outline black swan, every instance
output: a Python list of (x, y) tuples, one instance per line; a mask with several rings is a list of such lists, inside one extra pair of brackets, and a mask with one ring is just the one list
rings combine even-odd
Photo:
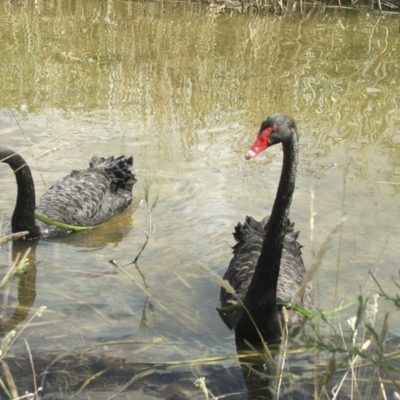
[[(263, 340), (270, 343), (278, 341), (282, 335), (283, 323), (282, 306), (278, 303), (295, 301), (307, 308), (312, 308), (312, 285), (309, 281), (304, 291), (295, 299), (306, 272), (301, 255), (300, 246), (297, 242), (298, 232), (293, 232), (294, 224), (290, 222), (288, 217), (295, 185), (299, 146), (297, 129), (292, 117), (280, 114), (273, 114), (263, 121), (254, 145), (244, 156), (247, 160), (255, 156), (270, 146), (282, 143), (283, 153), (283, 165), (279, 184), (271, 215), (259, 222), (248, 216), (244, 224), (239, 223), (235, 229), (234, 237), (237, 243), (234, 247), (234, 255), (224, 276), (234, 289), (244, 306), (226, 312), (226, 317), (235, 332), (237, 341), (247, 341), (251, 343), (260, 343), (261, 339), (254, 325), (258, 328)], [(292, 312), (287, 326), (293, 334), (300, 328), (304, 318), (299, 312)], [(223, 307), (235, 303), (235, 297), (221, 287), (220, 298)]]
[(29, 239), (62, 235), (72, 231), (35, 220), (35, 213), (49, 218), (55, 221), (74, 226), (85, 226), (92, 227), (102, 223), (109, 218), (125, 209), (132, 201), (132, 188), (136, 181), (135, 177), (131, 170), (133, 163), (133, 157), (127, 159), (123, 156), (116, 158), (112, 157), (106, 158), (93, 157), (90, 162), (90, 168), (83, 171), (74, 170), (68, 175), (58, 180), (41, 198), (37, 207), (35, 207), (35, 189), (30, 169), (23, 158), (10, 149), (0, 147), (0, 161), (9, 164), (15, 173), (18, 188), (17, 199), (11, 223), (13, 232), (30, 231), (26, 238)]

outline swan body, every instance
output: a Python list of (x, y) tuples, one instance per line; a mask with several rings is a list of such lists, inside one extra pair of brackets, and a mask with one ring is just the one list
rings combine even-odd
[[(264, 120), (252, 149), (246, 153), (246, 159), (252, 158), (271, 145), (282, 143), (284, 157), (281, 177), (271, 215), (260, 222), (248, 216), (244, 223), (240, 223), (235, 227), (234, 237), (237, 243), (234, 247), (233, 257), (223, 278), (235, 289), (236, 297), (221, 287), (220, 298), (223, 307), (236, 302), (238, 297), (245, 307), (226, 312), (226, 316), (231, 326), (235, 330), (237, 343), (244, 340), (256, 344), (262, 340), (268, 342), (275, 342), (279, 340), (284, 326), (281, 303), (297, 302), (307, 308), (312, 308), (312, 284), (308, 282), (303, 293), (298, 293), (306, 272), (301, 255), (301, 246), (297, 241), (299, 232), (294, 232), (294, 224), (289, 221), (289, 212), (294, 189), (298, 158), (298, 138), (296, 125), (290, 117), (280, 114), (274, 114)], [(297, 333), (303, 322), (303, 315), (294, 311), (289, 317), (288, 328), (292, 334)]]
[(35, 220), (35, 213), (42, 215), (56, 221), (75, 226), (96, 226), (114, 215), (119, 213), (132, 203), (132, 188), (136, 181), (135, 177), (131, 170), (133, 163), (132, 157), (126, 159), (125, 156), (104, 158), (95, 157), (91, 159), (89, 168), (82, 171), (74, 170), (68, 175), (58, 180), (43, 196), (36, 207), (35, 202), (35, 193), (34, 184), (30, 169), (23, 158), (9, 149), (0, 147), (0, 161), (8, 164), (15, 172), (18, 190), (16, 204), (11, 223), (12, 227), (12, 232), (29, 231), (28, 239), (63, 235), (72, 231), (43, 223)]

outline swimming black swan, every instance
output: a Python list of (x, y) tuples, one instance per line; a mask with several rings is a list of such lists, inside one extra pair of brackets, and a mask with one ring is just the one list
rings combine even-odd
[(80, 171), (73, 170), (70, 174), (59, 180), (43, 195), (36, 209), (35, 207), (35, 189), (30, 169), (23, 158), (9, 149), (0, 147), (0, 161), (9, 164), (15, 173), (18, 189), (16, 205), (12, 218), (12, 232), (29, 231), (28, 239), (61, 235), (72, 232), (70, 230), (43, 223), (35, 220), (35, 213), (69, 225), (78, 226), (94, 226), (100, 224), (109, 218), (125, 209), (132, 201), (132, 189), (136, 179), (131, 170), (133, 163), (133, 157), (127, 159), (123, 156), (116, 158), (112, 157), (106, 158), (92, 157), (88, 170)]
[[(236, 341), (245, 340), (251, 343), (260, 343), (261, 339), (255, 328), (254, 323), (261, 333), (263, 340), (270, 343), (278, 341), (282, 335), (283, 321), (282, 308), (278, 303), (295, 301), (307, 308), (312, 308), (312, 284), (308, 283), (303, 293), (296, 300), (295, 297), (306, 272), (301, 255), (300, 246), (297, 242), (298, 232), (293, 231), (294, 224), (290, 223), (288, 216), (294, 190), (299, 149), (297, 129), (294, 121), (288, 115), (274, 114), (264, 120), (252, 149), (247, 152), (245, 157), (247, 160), (255, 156), (270, 146), (281, 143), (283, 148), (283, 165), (279, 184), (271, 215), (259, 222), (248, 216), (244, 224), (239, 223), (235, 229), (234, 237), (237, 243), (234, 247), (234, 255), (224, 276), (234, 289), (248, 312), (241, 307), (225, 313), (236, 334)], [(299, 329), (303, 321), (303, 315), (294, 311), (288, 322), (288, 327), (292, 333)], [(223, 306), (231, 304), (236, 298), (221, 287), (220, 299)], [(250, 320), (249, 313), (254, 322)]]

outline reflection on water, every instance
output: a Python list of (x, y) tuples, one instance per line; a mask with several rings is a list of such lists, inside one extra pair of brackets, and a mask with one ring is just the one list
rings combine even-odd
[[(318, 270), (316, 308), (328, 309), (343, 300), (355, 299), (361, 287), (370, 289), (369, 268), (389, 290), (397, 290), (391, 280), (400, 255), (398, 246), (399, 156), (400, 131), (399, 94), (400, 42), (397, 18), (360, 13), (306, 11), (301, 19), (298, 14), (255, 16), (225, 13), (211, 19), (203, 6), (182, 3), (174, 5), (151, 3), (83, 1), (1, 2), (0, 6), (0, 30), (3, 51), (0, 75), (3, 86), (0, 98), (0, 138), (2, 145), (22, 152), (33, 171), (38, 195), (68, 170), (84, 168), (92, 155), (133, 154), (139, 183), (134, 190), (135, 205), (101, 229), (54, 240), (40, 241), (36, 248), (36, 296), (30, 315), (43, 304), (49, 310), (23, 331), (34, 354), (43, 357), (48, 364), (63, 352), (82, 353), (92, 344), (115, 342), (98, 350), (102, 357), (146, 364), (205, 359), (219, 355), (228, 359), (209, 366), (203, 361), (175, 369), (170, 375), (189, 383), (182, 396), (205, 398), (191, 382), (203, 375), (214, 393), (243, 393), (233, 336), (220, 321), (214, 307), (218, 306), (218, 286), (200, 269), (200, 262), (222, 276), (231, 257), (232, 228), (248, 214), (260, 219), (268, 213), (275, 195), (281, 164), (279, 148), (251, 162), (243, 161), (243, 153), (252, 141), (262, 119), (271, 112), (284, 112), (295, 118), (301, 134), (301, 150), (297, 187), (290, 215), (300, 230), (306, 264), (343, 213), (347, 221)], [(139, 206), (146, 176), (160, 191), (160, 199), (151, 216), (155, 230), (137, 265), (126, 265), (126, 273), (107, 262), (112, 259), (123, 265), (130, 263), (143, 245), (150, 224), (146, 208)], [(0, 168), (2, 225), (7, 231), (16, 193), (14, 177), (3, 164)], [(25, 278), (10, 287), (9, 318), (18, 307), (21, 288)], [(160, 392), (173, 384), (160, 384), (166, 376), (157, 369), (148, 380), (138, 378), (136, 390), (154, 378)], [(310, 232), (310, 191), (316, 193), (314, 231)], [(21, 337), (12, 348), (15, 353), (26, 358), (26, 350)], [(3, 271), (8, 267), (8, 253), (3, 247), (0, 254)], [(227, 368), (235, 377), (230, 383), (222, 379)], [(399, 323), (391, 320), (389, 327), (395, 333)], [(83, 357), (81, 365), (93, 364)], [(336, 277), (339, 283), (334, 301)], [(147, 396), (156, 397), (157, 389)]]
[[(21, 260), (24, 254), (29, 251), (27, 258), (28, 265), (25, 273), (19, 276), (17, 292), (18, 304), (11, 308), (12, 312), (11, 316), (1, 315), (0, 332), (2, 338), (5, 334), (15, 328), (26, 319), (34, 304), (36, 296), (36, 273), (37, 275), (35, 256), (36, 241), (32, 241), (28, 243), (21, 241), (18, 242), (12, 243), (12, 259), (13, 265), (17, 265)], [(3, 303), (2, 305), (3, 311), (7, 309), (8, 291), (8, 287), (4, 291)]]

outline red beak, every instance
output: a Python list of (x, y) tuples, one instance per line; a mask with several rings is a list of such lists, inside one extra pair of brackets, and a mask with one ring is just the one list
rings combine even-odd
[(260, 131), (255, 142), (250, 150), (246, 152), (245, 156), (246, 160), (248, 160), (254, 157), (266, 149), (269, 145), (269, 141), (268, 139), (270, 134), (273, 130), (270, 126), (262, 131)]

